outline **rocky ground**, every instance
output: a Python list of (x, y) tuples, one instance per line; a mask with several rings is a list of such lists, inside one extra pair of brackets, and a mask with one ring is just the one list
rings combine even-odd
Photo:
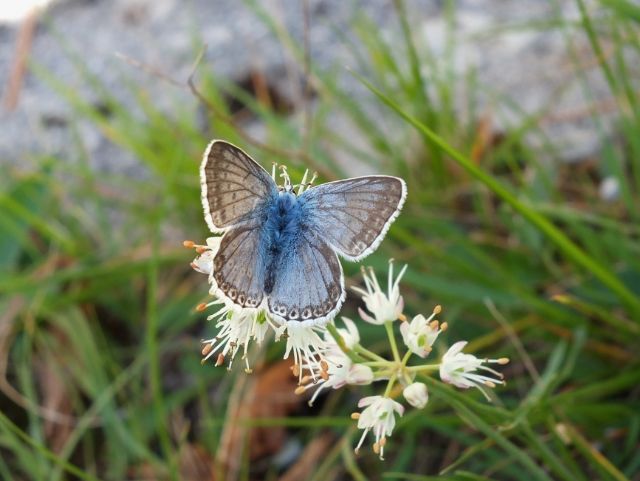
[[(99, 102), (70, 60), (70, 52), (76, 53), (90, 71), (99, 77), (113, 95), (130, 100), (126, 81), (142, 82), (152, 98), (169, 113), (176, 101), (196, 104), (189, 93), (143, 71), (122, 58), (134, 59), (184, 82), (192, 65), (199, 43), (209, 44), (204, 64), (219, 74), (241, 81), (256, 64), (282, 84), (286, 76), (278, 74), (292, 61), (278, 41), (245, 3), (235, 0), (60, 0), (41, 14), (29, 50), (31, 60), (92, 101)], [(505, 128), (520, 116), (497, 104), (499, 99), (510, 98), (524, 113), (546, 112), (541, 123), (550, 140), (562, 146), (559, 155), (565, 161), (579, 160), (598, 152), (602, 136), (587, 111), (594, 104), (606, 107), (610, 94), (595, 65), (587, 42), (576, 36), (571, 43), (560, 28), (539, 26), (554, 18), (578, 19), (573, 1), (543, 2), (536, 0), (505, 1), (501, 0), (465, 0), (457, 2), (456, 28), (459, 44), (454, 65), (461, 72), (475, 66), (482, 86), (483, 110), (491, 114), (498, 128)], [(24, 77), (14, 109), (7, 108), (8, 79), (20, 56), (17, 42), (19, 24), (0, 24), (0, 86), (6, 100), (0, 111), (0, 162), (24, 167), (34, 154), (46, 153), (64, 156), (74, 146), (73, 131), (77, 129), (96, 169), (126, 173), (135, 171), (136, 164), (102, 136), (90, 123), (73, 118), (70, 106), (37, 76), (28, 72)], [(310, 43), (313, 60), (323, 69), (349, 62), (349, 53), (336, 36), (336, 30), (346, 31), (355, 13), (365, 10), (391, 39), (399, 34), (392, 1), (372, 1), (310, 0), (311, 24)], [(427, 42), (435, 53), (445, 52), (445, 24), (441, 1), (407, 1), (418, 42)], [(300, 0), (271, 0), (263, 2), (297, 39), (302, 39), (304, 21)], [(602, 115), (605, 134), (612, 122)], [(355, 81), (345, 73), (345, 83)], [(279, 85), (286, 96), (288, 85)], [(585, 96), (585, 85), (592, 97)]]

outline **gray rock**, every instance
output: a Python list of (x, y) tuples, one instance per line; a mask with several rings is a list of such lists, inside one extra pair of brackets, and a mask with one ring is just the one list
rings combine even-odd
[[(219, 75), (240, 80), (256, 65), (275, 78), (279, 88), (295, 101), (294, 88), (282, 73), (291, 62), (288, 54), (261, 19), (245, 4), (236, 0), (61, 0), (50, 7), (36, 31), (31, 53), (32, 61), (48, 71), (82, 97), (99, 106), (100, 96), (90, 89), (65, 49), (76, 52), (88, 70), (99, 78), (111, 95), (127, 103), (135, 113), (136, 104), (124, 79), (142, 84), (157, 104), (169, 116), (176, 101), (195, 110), (198, 105), (191, 94), (126, 63), (117, 53), (159, 69), (177, 80), (186, 81), (200, 41), (209, 45), (204, 64)], [(600, 147), (601, 133), (610, 131), (613, 117), (602, 116), (600, 130), (587, 115), (570, 115), (594, 102), (605, 101), (611, 95), (598, 69), (592, 66), (578, 76), (565, 33), (558, 29), (511, 27), (526, 22), (547, 21), (560, 17), (577, 19), (574, 1), (559, 1), (557, 6), (535, 0), (508, 2), (501, 0), (463, 0), (456, 3), (455, 32), (457, 43), (454, 67), (458, 74), (475, 68), (480, 82), (481, 112), (490, 113), (496, 129), (506, 130), (522, 122), (523, 116), (544, 110), (540, 135), (531, 135), (527, 140), (535, 146), (545, 137), (559, 149), (550, 155), (565, 160), (577, 160), (593, 154)], [(135, 159), (110, 144), (90, 122), (74, 117), (70, 104), (34, 74), (26, 75), (17, 111), (0, 110), (0, 162), (28, 166), (27, 158), (44, 153), (66, 157), (76, 155), (73, 132), (76, 128), (96, 170), (142, 175)], [(314, 0), (310, 2), (312, 14), (311, 55), (321, 69), (352, 63), (351, 53), (335, 33), (347, 32), (355, 14), (364, 11), (393, 43), (402, 41), (391, 1), (366, 1)], [(436, 55), (445, 55), (446, 22), (440, 2), (407, 1), (418, 48), (422, 51), (427, 45)], [(258, 2), (274, 14), (301, 45), (303, 35), (302, 3), (298, 0), (273, 0)], [(0, 86), (5, 84), (13, 61), (17, 26), (0, 25)], [(365, 103), (372, 98), (346, 71), (339, 82)], [(594, 60), (583, 35), (574, 31), (568, 34), (583, 61)], [(337, 112), (333, 124), (358, 144), (366, 145)], [(352, 171), (364, 171), (368, 167), (353, 160)], [(510, 99), (518, 110), (505, 107), (504, 98)], [(464, 105), (459, 105), (461, 118), (465, 116)], [(585, 97), (585, 86), (594, 98)]]

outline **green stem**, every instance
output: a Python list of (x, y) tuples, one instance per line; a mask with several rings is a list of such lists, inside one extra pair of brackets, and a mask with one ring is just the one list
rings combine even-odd
[(329, 322), (326, 327), (327, 331), (329, 332), (336, 342), (340, 348), (353, 362), (360, 363), (366, 360), (359, 355), (347, 346), (344, 340), (333, 323), (334, 322)]
[(413, 353), (409, 350), (407, 350), (401, 362), (400, 370), (401, 370), (404, 380), (407, 384), (407, 385), (411, 383), (412, 379), (407, 368), (407, 363)]
[(393, 387), (395, 383), (397, 378), (397, 373), (393, 373), (389, 379), (387, 386), (383, 395), (385, 397), (390, 397), (390, 394)]
[(42, 456), (49, 459), (56, 464), (62, 467), (64, 470), (80, 479), (88, 481), (99, 481), (98, 479), (89, 473), (83, 471), (76, 466), (60, 458), (54, 453), (50, 451), (43, 445), (32, 438), (9, 419), (4, 413), (0, 412), (0, 422), (3, 428), (12, 433), (37, 451)]
[(354, 351), (358, 352), (357, 353), (370, 358), (375, 361), (384, 362), (390, 362), (381, 356), (365, 348), (362, 345), (358, 344), (354, 346)]
[(367, 361), (360, 364), (365, 365), (371, 367), (386, 367), (390, 368), (394, 366), (395, 363), (391, 361), (386, 360), (384, 361)]
[(405, 367), (412, 354), (413, 353), (409, 350), (407, 350), (407, 351), (401, 362), (402, 366)]
[(344, 463), (346, 469), (355, 481), (368, 481), (368, 479), (360, 469), (357, 464), (352, 450), (351, 443), (351, 437), (352, 431), (351, 431), (344, 436), (341, 444), (342, 446), (341, 450), (342, 456)]
[[(152, 411), (163, 456), (167, 459), (170, 478), (174, 481), (179, 479), (178, 469), (172, 446), (167, 423), (167, 411), (164, 400), (162, 385), (158, 339), (158, 315), (157, 308), (158, 304), (157, 295), (159, 274), (157, 262), (152, 262), (149, 266), (147, 279), (148, 283), (147, 292), (147, 312), (146, 345), (149, 362), (149, 381), (153, 404)], [(157, 259), (159, 246), (158, 223), (156, 223), (156, 234), (153, 239), (152, 246), (153, 259)]]
[(426, 365), (414, 366), (406, 367), (407, 370), (410, 371), (414, 372), (435, 371), (439, 370), (440, 364), (435, 364), (437, 365)]
[(397, 363), (401, 362), (399, 353), (396, 341), (392, 322), (385, 322), (384, 324), (389, 340), (393, 355), (394, 359)]
[(489, 174), (484, 171), (464, 155), (452, 147), (442, 138), (428, 127), (412, 116), (403, 111), (395, 102), (365, 79), (354, 72), (350, 72), (381, 100), (401, 117), (423, 134), (425, 138), (440, 148), (470, 174), (486, 186), (544, 234), (570, 259), (590, 272), (615, 293), (628, 308), (630, 312), (640, 318), (640, 300), (608, 269), (593, 259), (575, 244), (545, 217), (521, 201), (497, 180)]

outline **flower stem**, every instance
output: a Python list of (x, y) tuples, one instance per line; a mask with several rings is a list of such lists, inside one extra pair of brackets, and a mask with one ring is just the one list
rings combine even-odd
[(407, 351), (401, 362), (403, 367), (405, 367), (408, 361), (411, 356), (412, 352), (409, 350), (407, 350)]
[(363, 362), (360, 364), (365, 365), (371, 367), (380, 367), (393, 368), (396, 364), (392, 361), (385, 360), (383, 361), (369, 361)]
[(365, 348), (361, 345), (360, 344), (356, 344), (353, 349), (357, 353), (370, 358), (373, 360), (383, 362), (388, 362), (387, 360), (375, 353)]
[(432, 364), (430, 365), (410, 366), (405, 368), (409, 371), (417, 372), (428, 371), (436, 371), (440, 368), (440, 364)]
[(336, 342), (342, 351), (354, 362), (362, 362), (366, 360), (363, 358), (347, 346), (344, 340), (333, 323), (329, 322), (326, 327), (327, 331), (329, 332)]
[(386, 388), (383, 396), (386, 397), (390, 397), (390, 394), (395, 383), (397, 378), (397, 374), (393, 373), (390, 377)]
[(398, 363), (402, 362), (401, 361), (394, 333), (393, 328), (392, 322), (385, 322), (384, 324), (389, 340), (394, 359)]

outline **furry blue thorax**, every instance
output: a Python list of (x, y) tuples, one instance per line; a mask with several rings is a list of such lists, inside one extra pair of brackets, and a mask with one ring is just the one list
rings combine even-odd
[(273, 289), (275, 278), (275, 274), (278, 268), (293, 251), (304, 227), (303, 219), (304, 215), (303, 201), (290, 191), (279, 191), (266, 212), (266, 218), (263, 226), (263, 237), (267, 246), (265, 263), (267, 267), (264, 287), (265, 293), (269, 294)]

